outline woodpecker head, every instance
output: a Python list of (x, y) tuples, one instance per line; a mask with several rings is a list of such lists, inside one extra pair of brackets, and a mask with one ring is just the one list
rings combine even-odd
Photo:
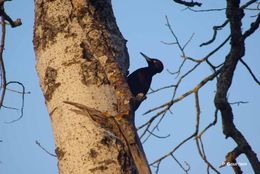
[(146, 60), (148, 64), (148, 67), (152, 69), (155, 73), (159, 73), (162, 72), (162, 71), (164, 68), (163, 64), (160, 60), (151, 58), (147, 56), (141, 52), (140, 53)]

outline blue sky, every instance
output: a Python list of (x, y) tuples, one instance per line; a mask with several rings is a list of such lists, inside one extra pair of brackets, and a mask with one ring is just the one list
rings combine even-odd
[[(7, 13), (14, 18), (22, 18), (23, 24), (20, 28), (11, 29), (8, 25), (7, 30), (5, 53), (4, 57), (7, 71), (7, 79), (22, 82), (31, 94), (26, 95), (25, 102), (24, 117), (18, 122), (11, 124), (7, 124), (3, 122), (13, 120), (19, 116), (18, 112), (4, 109), (0, 110), (0, 137), (3, 141), (0, 145), (0, 173), (7, 174), (36, 174), (57, 173), (57, 162), (55, 158), (45, 153), (35, 144), (36, 139), (47, 149), (53, 153), (55, 148), (49, 118), (40, 88), (38, 79), (35, 69), (35, 59), (32, 42), (33, 30), (33, 19), (34, 13), (32, 0), (20, 1), (14, 0), (5, 4)], [(163, 45), (161, 41), (173, 42), (174, 39), (165, 25), (165, 14), (169, 17), (173, 29), (183, 45), (194, 32), (195, 34), (193, 39), (186, 49), (186, 53), (190, 56), (196, 58), (202, 57), (224, 40), (227, 35), (228, 27), (219, 33), (216, 43), (209, 46), (200, 48), (198, 45), (202, 42), (208, 40), (212, 34), (212, 26), (221, 24), (224, 20), (224, 12), (198, 13), (191, 12), (176, 4), (171, 0), (160, 1), (112, 0), (114, 11), (120, 30), (128, 41), (127, 45), (130, 57), (130, 72), (147, 64), (138, 52), (143, 52), (149, 56), (159, 58), (165, 64), (165, 71), (155, 77), (152, 84), (153, 89), (176, 83), (177, 79), (166, 71), (166, 68), (173, 72), (177, 70), (181, 62), (180, 53), (176, 45)], [(252, 79), (245, 68), (239, 64), (234, 77), (232, 86), (229, 92), (229, 102), (246, 101), (250, 103), (238, 106), (234, 105), (235, 123), (245, 136), (256, 153), (260, 154), (259, 100), (260, 98), (259, 87)], [(162, 136), (170, 134), (169, 138), (163, 139), (151, 138), (143, 145), (150, 163), (169, 151), (185, 138), (193, 133), (195, 126), (195, 111), (194, 96), (191, 96), (172, 107), (172, 114), (168, 114), (159, 126), (160, 130), (154, 133)], [(227, 152), (236, 147), (231, 139), (226, 139), (222, 133), (220, 116), (217, 125), (207, 132), (203, 138), (206, 152), (209, 160), (217, 167), (221, 164)], [(191, 165), (190, 173), (206, 173), (206, 166), (199, 156), (193, 139), (176, 151), (175, 156), (182, 164), (185, 160)], [(201, 112), (201, 130), (213, 120), (214, 106), (213, 102), (215, 81), (205, 86), (200, 92)], [(149, 109), (168, 101), (172, 95), (172, 88), (155, 94), (149, 95), (136, 114), (136, 124), (140, 125), (157, 113), (142, 116), (142, 114)], [(255, 74), (260, 78), (259, 60), (260, 50), (254, 45), (259, 45), (260, 32), (258, 31), (246, 41), (246, 55), (244, 59), (251, 67)], [(211, 72), (208, 67), (202, 66), (192, 75), (184, 81), (179, 90), (177, 96), (190, 89), (206, 75)], [(173, 159), (167, 158), (161, 165), (160, 170), (161, 174), (176, 173), (184, 173)], [(6, 95), (5, 105), (20, 107), (21, 102), (21, 95), (9, 91)], [(214, 63), (223, 60), (229, 49), (228, 45), (211, 58)], [(225, 7), (220, 1), (209, 1), (203, 8)], [(253, 173), (247, 160), (242, 156), (237, 160), (248, 164), (241, 169), (246, 173)], [(243, 29), (246, 30), (253, 18), (247, 17)], [(226, 167), (219, 170), (223, 173), (231, 173), (231, 167)], [(187, 64), (184, 68), (183, 72), (187, 71), (191, 64)], [(18, 89), (17, 85), (9, 87), (13, 89)]]

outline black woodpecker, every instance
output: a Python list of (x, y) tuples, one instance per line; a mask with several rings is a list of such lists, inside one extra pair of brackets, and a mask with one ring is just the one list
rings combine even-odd
[(138, 97), (142, 96), (140, 97), (144, 98), (142, 100), (138, 99), (139, 100), (135, 101), (134, 108), (134, 110), (137, 110), (142, 101), (144, 100), (147, 93), (150, 87), (152, 81), (152, 77), (156, 74), (162, 72), (163, 68), (164, 68), (163, 64), (160, 60), (151, 58), (140, 52), (140, 53), (146, 60), (148, 64), (148, 67), (145, 67), (138, 69), (132, 73), (127, 77), (127, 81), (133, 96)]

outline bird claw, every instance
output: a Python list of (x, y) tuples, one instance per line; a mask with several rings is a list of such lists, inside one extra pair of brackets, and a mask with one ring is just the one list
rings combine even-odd
[(143, 101), (147, 98), (143, 93), (138, 93), (135, 97), (136, 101), (142, 102)]
[(135, 97), (131, 98), (133, 99), (131, 100), (134, 111), (138, 110), (137, 109), (140, 105), (147, 97), (142, 93), (138, 93)]

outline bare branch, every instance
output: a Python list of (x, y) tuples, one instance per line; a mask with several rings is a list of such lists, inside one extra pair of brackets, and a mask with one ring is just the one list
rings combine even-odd
[[(213, 26), (213, 34), (212, 38), (208, 41), (201, 44), (200, 47), (208, 45), (214, 42), (216, 38), (217, 34), (217, 31), (223, 29), (221, 28), (225, 27), (229, 22), (228, 18), (225, 22), (224, 20), (224, 23), (218, 26)], [(244, 9), (252, 4), (258, 0), (252, 0), (248, 2), (240, 7), (242, 9)], [(198, 10), (197, 12), (201, 12), (214, 11), (212, 10), (216, 11), (220, 11), (225, 9), (227, 8), (222, 8), (220, 9), (212, 9), (201, 11), (203, 10)], [(195, 10), (191, 10), (194, 11), (196, 12), (197, 11)], [(255, 28), (256, 27), (251, 27), (251, 28)], [(259, 21), (258, 24), (259, 26)], [(250, 25), (252, 26), (252, 24)]]
[(195, 34), (196, 33), (192, 33), (192, 34), (188, 40), (184, 45), (182, 48), (184, 50), (189, 43), (190, 43), (193, 38)]
[(6, 75), (4, 63), (3, 57), (3, 53), (5, 44), (5, 32), (6, 34), (5, 21), (4, 16), (1, 16), (1, 18), (2, 24), (1, 22), (2, 28), (2, 35), (1, 39), (0, 54), (0, 58), (1, 74), (2, 76), (1, 77), (2, 85), (1, 83), (2, 89), (2, 91), (0, 101), (0, 109), (3, 104), (5, 94), (6, 90)]
[(194, 12), (211, 12), (222, 11), (226, 9), (227, 8), (221, 8), (207, 9), (197, 10), (189, 7), (185, 8)]
[(154, 90), (151, 89), (151, 92), (148, 92), (148, 94), (152, 94), (165, 89), (176, 87), (176, 85), (167, 85), (169, 86), (165, 86)]
[(187, 167), (187, 169), (183, 166), (173, 154), (171, 154), (172, 157), (182, 169), (186, 174), (188, 174), (188, 171), (190, 170), (190, 166), (186, 161), (185, 163)]
[(161, 109), (159, 108), (164, 108), (168, 106), (172, 106), (175, 103), (180, 101), (186, 97), (193, 93), (205, 85), (207, 82), (212, 80), (219, 74), (220, 70), (219, 70), (215, 72), (209, 76), (205, 78), (201, 81), (192, 89), (183, 94), (177, 98), (160, 106), (154, 108), (149, 110), (143, 114), (145, 115), (156, 110)]
[(152, 166), (156, 168), (156, 169), (155, 173), (158, 174), (159, 174), (159, 170), (161, 162), (161, 161), (156, 164), (152, 165)]
[(160, 42), (166, 45), (174, 45), (178, 43), (174, 42), (168, 42), (162, 41)]
[(39, 141), (36, 140), (35, 143), (45, 152), (49, 155), (54, 157), (57, 158), (57, 155), (54, 154), (45, 149), (39, 142)]
[(209, 171), (208, 169), (211, 168), (215, 173), (220, 174), (220, 173), (207, 159), (204, 149), (203, 143), (201, 138), (197, 138), (199, 139), (196, 139), (196, 143), (198, 151), (201, 157), (206, 164), (207, 164), (207, 171)]
[(31, 92), (29, 91), (23, 93), (23, 92), (17, 90), (6, 88), (6, 91), (9, 91), (20, 94), (31, 94)]
[(227, 99), (227, 94), (229, 89), (231, 85), (234, 74), (238, 61), (243, 57), (245, 53), (245, 49), (244, 36), (241, 29), (243, 15), (244, 17), (243, 10), (239, 6), (241, 1), (236, 1), (228, 0), (227, 5), (226, 16), (230, 22), (231, 38), (231, 43), (230, 41), (231, 48), (229, 53), (226, 57), (225, 62), (222, 68), (219, 78), (217, 82), (217, 89), (215, 97), (215, 105), (218, 110), (220, 110), (222, 118), (223, 132), (226, 138), (231, 137), (237, 144), (239, 149), (245, 154), (249, 161), (255, 173), (260, 173), (260, 163), (255, 152), (253, 150), (243, 135), (236, 127), (233, 120), (234, 116), (232, 109)]
[(251, 23), (251, 27), (246, 31), (245, 32), (243, 35), (243, 39), (245, 39), (252, 34), (258, 29), (260, 22), (260, 12), (257, 16), (257, 20), (256, 18), (255, 22)]
[(17, 108), (8, 106), (2, 105), (3, 108), (14, 110), (19, 111), (19, 109)]
[(188, 141), (194, 137), (195, 137), (196, 134), (194, 133), (188, 137), (181, 142), (174, 148), (168, 153), (156, 160), (150, 164), (150, 166), (161, 162), (162, 160), (170, 156), (179, 148)]
[[(202, 159), (207, 165), (209, 167), (218, 174), (219, 174), (221, 173), (217, 170), (216, 169), (207, 159), (204, 149), (202, 141), (202, 139), (197, 136), (199, 131), (200, 119), (200, 113), (201, 113), (200, 109), (199, 98), (198, 92), (197, 90), (194, 94), (195, 96), (195, 100), (196, 116), (196, 132), (195, 130), (196, 134), (196, 143), (198, 151)], [(200, 140), (200, 144), (199, 142)]]
[[(142, 143), (145, 143), (150, 137), (155, 130), (156, 129), (158, 129), (158, 126), (163, 119), (166, 114), (166, 111), (158, 113), (156, 115), (152, 117), (154, 119), (150, 119), (147, 123), (149, 123), (145, 125), (147, 125), (145, 129), (141, 135), (140, 134), (140, 139), (142, 139), (147, 132), (149, 132), (147, 133), (151, 132), (143, 141)], [(156, 118), (157, 118), (161, 115), (162, 115), (158, 122), (156, 124), (152, 129), (150, 132), (149, 129), (152, 125), (152, 124)]]
[(157, 135), (152, 132), (148, 130), (147, 130), (150, 134), (157, 138), (162, 139), (170, 137), (170, 134), (169, 134), (165, 136), (161, 136)]
[[(0, 110), (2, 106), (3, 106), (5, 94), (6, 92), (6, 88), (9, 83), (14, 83), (12, 82), (8, 82), (7, 84), (6, 75), (5, 66), (4, 64), (3, 53), (5, 45), (6, 26), (5, 23), (6, 19), (9, 22), (12, 27), (16, 27), (21, 25), (22, 24), (20, 19), (18, 19), (15, 21), (14, 21), (5, 13), (4, 4), (4, 3), (9, 0), (1, 0), (0, 3), (0, 12), (1, 20), (2, 34), (1, 38), (0, 53), (0, 62), (1, 80), (1, 87), (0, 87), (2, 90), (0, 98)], [(22, 105), (21, 114), (22, 115), (23, 113), (23, 107)], [(4, 108), (9, 108), (7, 107), (6, 107)]]
[(24, 107), (24, 102), (25, 98), (24, 100), (25, 94), (25, 87), (21, 82), (15, 81), (11, 81), (7, 83), (6, 86), (6, 87), (11, 84), (17, 84), (22, 87), (22, 98), (20, 110), (20, 116), (18, 118), (11, 121), (6, 122), (4, 123), (10, 124), (8, 123), (13, 123), (19, 120), (23, 117)]
[(175, 2), (179, 4), (184, 5), (188, 7), (190, 7), (199, 6), (199, 8), (202, 4), (203, 3), (195, 2), (193, 0), (190, 2), (185, 1), (181, 0), (172, 0)]
[(246, 104), (250, 102), (247, 101), (239, 101), (235, 102), (229, 102), (230, 105), (235, 105), (235, 103), (238, 107), (240, 104)]
[(257, 0), (251, 0), (245, 3), (245, 4), (240, 7), (240, 9), (244, 9), (251, 5), (252, 4), (257, 2)]
[(203, 131), (201, 131), (201, 133), (196, 137), (199, 138), (211, 127), (214, 126), (217, 122), (217, 115), (218, 111), (216, 108), (215, 112), (214, 116), (215, 114), (213, 122), (208, 125), (208, 126), (203, 129)]
[(240, 59), (240, 61), (246, 68), (249, 72), (250, 74), (253, 78), (255, 82), (259, 85), (260, 85), (260, 81), (258, 80), (254, 74), (251, 69), (243, 59)]
[(200, 47), (208, 45), (214, 42), (216, 38), (217, 34), (217, 31), (220, 30), (228, 24), (228, 20), (227, 19), (224, 23), (218, 26), (213, 26), (213, 32), (214, 30), (213, 34), (212, 39), (211, 39), (208, 41), (201, 44), (200, 43)]
[(174, 78), (178, 78), (179, 74), (180, 75), (182, 68), (184, 65), (186, 61), (187, 60), (189, 60), (185, 58), (183, 59), (181, 64), (176, 72), (171, 72), (171, 71), (167, 69), (167, 70), (171, 75), (175, 75), (176, 73), (176, 77)]
[[(232, 137), (238, 145), (239, 149), (241, 149), (242, 153), (245, 153), (255, 171), (259, 171), (259, 162), (256, 155), (247, 142), (239, 130), (237, 130), (233, 122), (233, 115), (230, 104), (243, 104), (248, 102), (241, 101), (229, 103), (226, 96), (231, 81), (224, 87), (224, 94), (222, 88), (219, 87), (219, 82), (222, 80), (226, 82), (230, 80), (232, 80), (233, 72), (237, 63), (241, 59), (244, 54), (244, 38), (248, 37), (258, 29), (260, 21), (259, 13), (256, 20), (246, 32), (243, 35), (240, 30), (242, 25), (241, 20), (243, 17), (243, 10), (252, 4), (256, 2), (256, 0), (250, 0), (240, 7), (239, 0), (227, 0), (227, 8), (202, 10), (194, 10), (198, 12), (215, 11), (219, 11), (226, 10), (227, 19), (221, 25), (213, 27), (214, 33), (210, 40), (201, 44), (200, 46), (211, 44), (216, 40), (218, 32), (230, 22), (231, 33), (224, 41), (208, 54), (204, 57), (200, 59), (196, 59), (186, 56), (185, 48), (192, 38), (183, 46), (180, 44), (179, 39), (173, 30), (166, 15), (166, 26), (168, 27), (176, 42), (170, 43), (171, 45), (176, 44), (181, 52), (181, 55), (183, 59), (177, 71), (173, 73), (169, 71), (170, 74), (177, 74), (178, 81), (174, 86), (173, 95), (171, 100), (161, 105), (151, 109), (143, 114), (147, 114), (158, 110), (158, 113), (147, 122), (138, 128), (146, 128), (142, 135), (142, 136), (146, 133), (150, 133), (148, 137), (145, 141), (152, 135), (154, 130), (158, 127), (159, 123), (165, 116), (167, 111), (171, 109), (172, 105), (178, 102), (194, 93), (196, 105), (196, 125), (194, 134), (184, 140), (169, 152), (151, 163), (151, 165), (156, 165), (158, 170), (162, 161), (170, 155), (174, 158), (173, 154), (177, 149), (191, 138), (195, 137), (197, 148), (202, 159), (207, 166), (207, 173), (212, 170), (216, 173), (220, 173), (208, 160), (205, 151), (202, 139), (202, 135), (213, 126), (217, 123), (217, 115), (219, 110), (222, 115), (223, 131), (226, 137)], [(198, 91), (209, 81), (217, 78), (217, 93), (215, 99), (216, 111), (214, 120), (210, 123), (199, 133), (199, 123), (200, 111)], [(177, 91), (181, 82), (199, 66), (203, 62), (207, 63), (209, 67), (211, 67), (214, 73), (204, 79), (192, 89), (176, 97)], [(225, 60), (218, 65), (212, 64), (209, 58), (221, 49), (231, 39), (231, 49)], [(187, 60), (194, 62), (196, 64), (188, 70), (185, 74), (180, 77), (181, 71)], [(246, 63), (246, 67), (255, 81), (259, 84), (259, 82)], [(216, 102), (217, 95), (221, 95), (221, 105)], [(239, 173), (239, 167), (233, 170)], [(155, 120), (156, 122), (156, 126), (152, 127)], [(188, 6), (187, 9), (193, 10)], [(236, 48), (232, 47), (236, 44)], [(160, 116), (160, 121), (157, 120)], [(226, 97), (226, 99), (222, 98)]]
[(200, 89), (197, 89), (194, 93), (195, 98), (195, 102), (196, 114), (196, 128), (195, 126), (196, 130), (195, 128), (196, 137), (199, 131), (200, 119), (200, 112), (201, 114), (199, 101), (198, 90)]
[(0, 16), (1, 16), (5, 19), (1, 21), (3, 22), (1, 23), (5, 23), (5, 20), (8, 21), (12, 28), (17, 27), (21, 25), (22, 25), (21, 19), (17, 19), (14, 21), (7, 15), (4, 8), (4, 3), (7, 1), (11, 1), (9, 0), (1, 0), (0, 3)]
[(169, 21), (167, 16), (165, 16), (166, 20), (166, 25), (170, 31), (176, 41), (176, 43), (178, 47), (181, 51), (182, 52), (182, 56), (185, 57), (184, 49), (181, 45), (176, 34), (174, 32)]
[(221, 44), (207, 55), (206, 55), (204, 59), (207, 59), (214, 54), (219, 50), (221, 49), (219, 48), (222, 48), (229, 40), (231, 36), (229, 35)]
[(226, 159), (225, 162), (223, 162), (221, 166), (220, 167), (220, 168), (225, 166), (229, 164), (233, 164), (231, 165), (233, 169), (236, 174), (241, 174), (243, 173), (239, 165), (234, 165), (238, 162), (236, 162), (236, 158), (242, 154), (242, 151), (237, 147), (234, 149), (226, 155)]
[(223, 47), (229, 40), (231, 36), (229, 35), (220, 45), (205, 56), (201, 59), (195, 59), (190, 57), (186, 57), (186, 59), (191, 60), (191, 61), (199, 63), (202, 62), (206, 61), (213, 55)]

